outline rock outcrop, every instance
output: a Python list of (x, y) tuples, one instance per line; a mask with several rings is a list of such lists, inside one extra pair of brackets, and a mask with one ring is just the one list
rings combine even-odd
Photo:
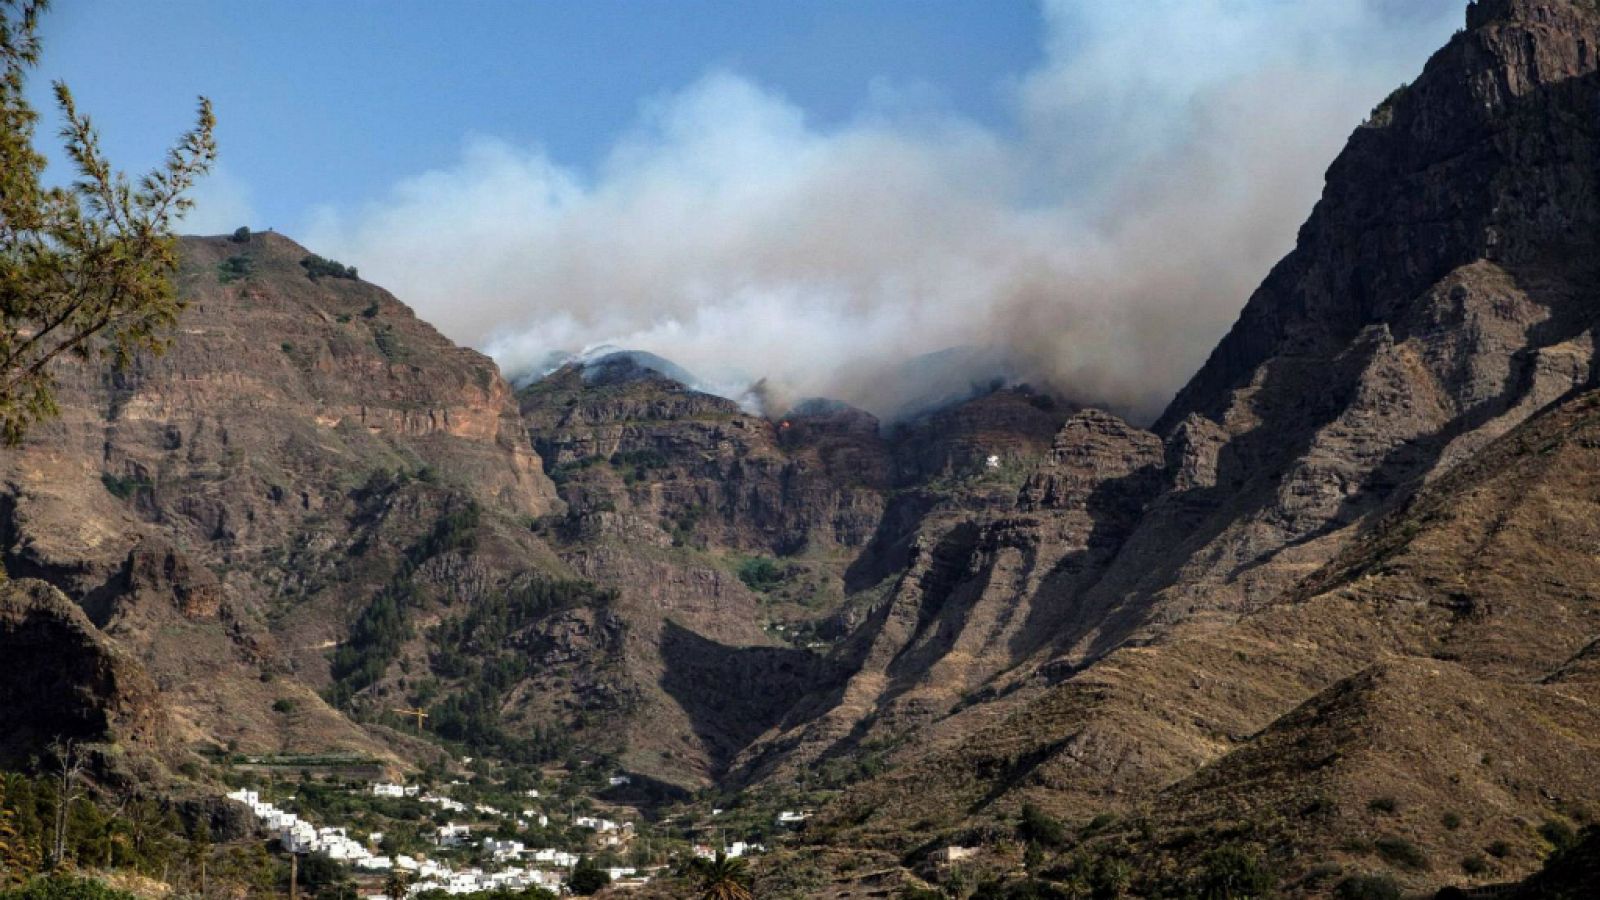
[(170, 733), (164, 709), (154, 682), (134, 658), (96, 628), (81, 609), (59, 591), (44, 582), (24, 578), (0, 583), (0, 656), (5, 672), (0, 681), (0, 760), (9, 765), (24, 765), (30, 757), (44, 757), (49, 746), (57, 742), (88, 744), (118, 744), (155, 752)]

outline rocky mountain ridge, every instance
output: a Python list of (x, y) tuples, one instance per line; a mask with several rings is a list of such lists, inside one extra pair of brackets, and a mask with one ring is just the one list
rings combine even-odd
[[(861, 872), (940, 881), (932, 848), (972, 842), (994, 872), (1016, 871), (1015, 818), (1026, 803), (1075, 830), (1029, 869), (1067, 873), (1080, 853), (1137, 864), (1141, 891), (1191, 884), (1209, 847), (1230, 846), (1269, 862), (1292, 894), (1327, 893), (1330, 870), (1383, 873), (1414, 889), (1522, 876), (1539, 865), (1541, 822), (1581, 823), (1600, 813), (1593, 760), (1600, 591), (1594, 566), (1595, 479), (1600, 137), (1590, 123), (1600, 91), (1600, 10), (1584, 0), (1479, 0), (1462, 30), (1350, 137), (1292, 253), (1270, 272), (1210, 359), (1149, 430), (1018, 386), (990, 390), (892, 427), (840, 404), (814, 403), (768, 419), (641, 364), (571, 364), (513, 392), (486, 358), (452, 345), (378, 287), (305, 270), (306, 250), (279, 236), (186, 239), (179, 289), (189, 301), (172, 353), (120, 373), (63, 366), (62, 416), (0, 459), (0, 549), (7, 571), (58, 587), (82, 614), (23, 590), (76, 658), (128, 657), (132, 696), (160, 692), (160, 742), (261, 752), (355, 751), (403, 768), (439, 752), (432, 740), (530, 762), (600, 753), (665, 797), (693, 790), (807, 790), (822, 804), (795, 851), (828, 860), (835, 895), (850, 896)], [(428, 709), (430, 737), (407, 736), (394, 709)], [(153, 725), (99, 729), (132, 744), (152, 742)], [(0, 687), (24, 683), (0, 665)]]

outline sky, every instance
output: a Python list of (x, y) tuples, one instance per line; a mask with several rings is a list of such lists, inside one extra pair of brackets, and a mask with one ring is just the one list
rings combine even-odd
[(828, 394), (892, 416), (940, 374), (953, 385), (998, 372), (1149, 419), (1206, 356), (1311, 209), (1327, 165), (1373, 105), (1416, 72), (1463, 21), (1463, 0), (743, 0), (509, 2), (58, 0), (43, 24), (44, 58), (29, 91), (47, 109), (49, 80), (63, 78), (98, 125), (110, 158), (135, 171), (151, 166), (189, 122), (199, 93), (215, 103), (221, 158), (184, 230), (202, 234), (271, 226), (388, 288), (452, 338), (491, 353), (511, 378), (533, 374), (555, 354), (608, 344), (653, 351), (698, 373), (705, 387), (733, 396), (765, 377), (769, 403)]

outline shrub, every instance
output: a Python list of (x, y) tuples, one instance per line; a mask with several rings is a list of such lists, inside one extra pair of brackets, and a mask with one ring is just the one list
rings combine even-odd
[(1555, 820), (1547, 820), (1539, 827), (1538, 832), (1547, 842), (1551, 844), (1556, 852), (1561, 852), (1569, 849), (1576, 844), (1578, 839), (1575, 830), (1567, 823)]
[(1502, 840), (1497, 840), (1488, 845), (1486, 850), (1491, 856), (1502, 859), (1510, 855), (1513, 849), (1509, 842)]
[(248, 226), (241, 226), (232, 233), (230, 240), (235, 243), (248, 243), (251, 237), (251, 232)]
[(250, 277), (254, 271), (254, 264), (249, 257), (242, 255), (235, 255), (218, 264), (218, 273), (219, 281), (224, 284)]
[(1044, 812), (1032, 803), (1025, 803), (1021, 810), (1018, 834), (1024, 841), (1050, 847), (1062, 846), (1066, 839), (1066, 831), (1061, 822)]
[(1230, 845), (1212, 849), (1201, 858), (1202, 869), (1197, 887), (1200, 897), (1242, 899), (1266, 896), (1271, 893), (1277, 882), (1276, 876), (1258, 855), (1237, 846)]
[(737, 571), (738, 576), (745, 585), (752, 590), (765, 593), (781, 585), (785, 577), (783, 572), (773, 560), (763, 557), (752, 557), (741, 562)]
[(353, 267), (348, 267), (336, 261), (324, 258), (315, 254), (311, 254), (301, 259), (300, 264), (305, 270), (308, 277), (314, 281), (324, 277), (340, 279), (359, 280), (357, 270)]
[(279, 698), (273, 703), (272, 708), (274, 712), (285, 714), (293, 712), (295, 708), (295, 701), (290, 698)]
[(1375, 842), (1375, 846), (1382, 857), (1399, 865), (1414, 869), (1426, 869), (1429, 862), (1424, 851), (1414, 843), (1404, 838), (1396, 836), (1379, 837)]
[(1337, 863), (1331, 862), (1317, 863), (1309, 869), (1303, 878), (1304, 884), (1311, 887), (1317, 886), (1332, 880), (1342, 874), (1344, 868)]
[(1399, 886), (1391, 877), (1379, 874), (1362, 874), (1351, 876), (1340, 882), (1335, 888), (1334, 895), (1341, 900), (1400, 900), (1401, 895)]
[(1375, 813), (1392, 814), (1398, 810), (1398, 803), (1396, 799), (1390, 796), (1373, 798), (1369, 803), (1368, 807), (1370, 811)]
[(373, 330), (373, 336), (376, 347), (385, 358), (393, 360), (401, 354), (402, 349), (400, 340), (390, 327), (386, 325)]
[(1462, 823), (1462, 819), (1460, 815), (1453, 811), (1447, 811), (1442, 815), (1441, 820), (1442, 825), (1447, 829), (1452, 831), (1458, 829)]
[(1475, 854), (1462, 859), (1460, 865), (1462, 870), (1467, 874), (1476, 877), (1487, 873), (1490, 867), (1488, 862), (1483, 856)]
[(62, 873), (53, 873), (33, 880), (22, 887), (0, 892), (0, 900), (135, 900), (132, 894), (112, 889), (103, 882), (89, 878), (77, 877)]
[(104, 472), (101, 477), (102, 483), (109, 493), (121, 500), (127, 500), (139, 491), (151, 487), (151, 483), (147, 480), (131, 476), (119, 476)]

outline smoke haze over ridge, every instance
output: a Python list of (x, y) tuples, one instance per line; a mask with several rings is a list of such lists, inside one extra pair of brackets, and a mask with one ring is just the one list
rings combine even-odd
[(730, 391), (764, 376), (788, 396), (827, 395), (883, 413), (895, 408), (886, 376), (908, 360), (952, 346), (978, 346), (1022, 376), (1082, 401), (1105, 403), (1140, 418), (1153, 417), (1206, 356), (1310, 211), (1329, 161), (1372, 105), (1413, 74), (1461, 18), (1460, 3), (1292, 0), (1164, 0), (1135, 4), (1061, 2), (1044, 5), (1044, 62), (1001, 90), (1012, 114), (1003, 126), (986, 126), (950, 113), (929, 86), (872, 84), (857, 115), (839, 126), (820, 128), (780, 92), (721, 69), (641, 105), (638, 121), (592, 172), (562, 167), (540, 150), (485, 135), (467, 137), (458, 163), (409, 178), (364, 208), (320, 210), (306, 242), (390, 288), (451, 337), (486, 350), (515, 378), (558, 352), (606, 343), (660, 354)]

